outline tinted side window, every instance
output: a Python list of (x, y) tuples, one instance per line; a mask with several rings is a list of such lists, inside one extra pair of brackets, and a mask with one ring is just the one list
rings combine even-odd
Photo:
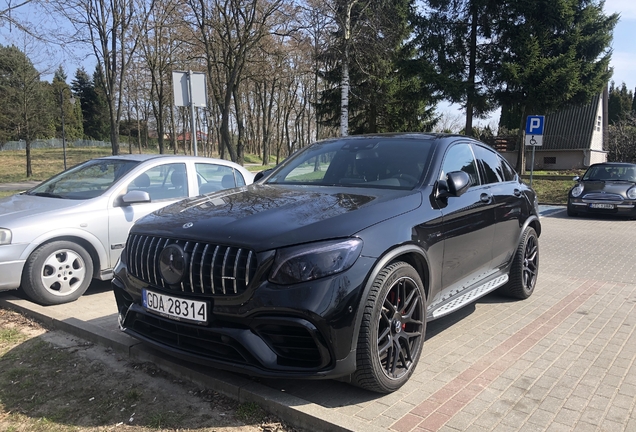
[(445, 179), (447, 173), (455, 171), (463, 171), (467, 173), (471, 180), (471, 185), (479, 185), (480, 181), (476, 162), (470, 144), (455, 144), (448, 150), (444, 159), (443, 167), (440, 178)]
[(504, 177), (505, 181), (512, 181), (516, 180), (516, 173), (512, 167), (510, 166), (508, 162), (499, 156), (501, 160), (501, 165), (503, 169)]
[(481, 164), (484, 174), (484, 183), (496, 183), (505, 181), (505, 178), (500, 157), (494, 152), (488, 149), (478, 145), (474, 145), (476, 156)]

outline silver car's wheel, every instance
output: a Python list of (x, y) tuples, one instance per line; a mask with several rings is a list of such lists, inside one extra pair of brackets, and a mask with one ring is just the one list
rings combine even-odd
[(91, 258), (87, 251), (77, 244), (66, 241), (56, 241), (42, 246), (35, 250), (28, 260), (23, 273), (22, 288), (31, 299), (41, 304), (47, 305), (60, 304), (76, 300), (87, 290), (92, 278), (93, 266)]

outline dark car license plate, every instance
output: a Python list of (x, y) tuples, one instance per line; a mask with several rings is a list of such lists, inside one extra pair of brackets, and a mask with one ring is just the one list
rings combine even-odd
[(189, 300), (161, 294), (143, 289), (142, 292), (142, 302), (144, 307), (148, 310), (159, 314), (171, 319), (182, 321), (187, 321), (202, 324), (207, 323), (207, 303), (202, 301)]
[(616, 205), (612, 204), (600, 203), (592, 203), (591, 205), (590, 203), (590, 208), (595, 209), (614, 209)]

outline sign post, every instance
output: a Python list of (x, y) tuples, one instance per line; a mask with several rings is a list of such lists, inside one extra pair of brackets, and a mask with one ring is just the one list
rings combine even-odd
[(189, 71), (188, 72), (176, 71), (172, 71), (173, 81), (173, 89), (175, 106), (189, 106), (191, 113), (191, 126), (192, 130), (191, 134), (194, 156), (197, 156), (197, 146), (196, 115), (195, 107), (207, 107), (207, 90), (205, 77), (205, 73)]
[(525, 145), (532, 147), (531, 173), (530, 176), (530, 187), (532, 187), (535, 155), (535, 150), (537, 146), (542, 146), (543, 142), (543, 132), (545, 125), (545, 116), (540, 115), (538, 116), (528, 116), (525, 131)]

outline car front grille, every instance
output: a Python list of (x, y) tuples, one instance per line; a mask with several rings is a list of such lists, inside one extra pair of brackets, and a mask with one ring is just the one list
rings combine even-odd
[[(256, 272), (257, 262), (253, 251), (241, 248), (152, 236), (134, 234), (129, 236), (126, 248), (126, 256), (129, 272), (135, 277), (149, 284), (171, 290), (196, 294), (204, 294), (218, 296), (233, 296), (241, 294), (247, 289)], [(159, 257), (163, 249), (170, 244), (178, 244), (189, 257), (188, 271), (182, 282), (178, 285), (168, 285), (161, 276), (159, 269)]]
[(621, 202), (625, 199), (621, 195), (617, 194), (607, 193), (588, 193), (582, 197), (583, 200), (596, 201), (604, 201)]

